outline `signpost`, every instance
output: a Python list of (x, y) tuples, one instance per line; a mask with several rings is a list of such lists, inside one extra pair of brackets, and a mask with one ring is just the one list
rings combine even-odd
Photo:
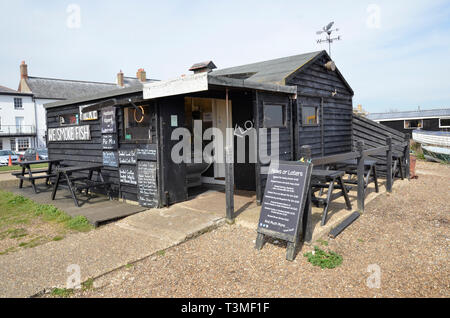
[(280, 161), (277, 166), (273, 164), (270, 166), (258, 227), (258, 234), (255, 247), (259, 250), (263, 247), (266, 235), (283, 240), (288, 241), (286, 259), (292, 261), (294, 260), (297, 246), (300, 240), (300, 236), (303, 232), (304, 212), (310, 205), (309, 194), (312, 168), (312, 164), (300, 162), (288, 162)]

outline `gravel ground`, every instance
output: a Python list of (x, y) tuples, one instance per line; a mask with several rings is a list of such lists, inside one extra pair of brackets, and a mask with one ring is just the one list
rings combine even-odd
[[(329, 240), (324, 249), (330, 249), (343, 256), (343, 264), (335, 269), (320, 269), (309, 264), (303, 254), (313, 248), (305, 245), (294, 262), (285, 261), (285, 245), (268, 243), (261, 252), (254, 249), (255, 232), (236, 225), (222, 227), (157, 255), (110, 273), (94, 281), (94, 288), (76, 292), (73, 297), (449, 297), (450, 278), (449, 271), (449, 235), (450, 167), (433, 163), (417, 162), (419, 178), (402, 187), (395, 189), (393, 194), (383, 194), (367, 205), (365, 214), (335, 240)], [(369, 276), (368, 265), (376, 264), (381, 270), (380, 288), (368, 288), (367, 283)]]

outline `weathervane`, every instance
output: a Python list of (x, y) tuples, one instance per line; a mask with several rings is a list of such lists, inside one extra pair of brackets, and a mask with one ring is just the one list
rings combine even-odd
[(317, 40), (317, 43), (320, 44), (326, 42), (328, 42), (329, 46), (329, 54), (331, 58), (331, 43), (333, 43), (335, 41), (341, 40), (341, 37), (339, 36), (332, 38), (331, 37), (332, 32), (336, 31), (336, 32), (340, 30), (338, 28), (334, 29), (331, 29), (334, 24), (334, 22), (331, 22), (321, 30), (316, 32), (317, 35), (324, 33), (328, 34), (326, 39), (321, 39)]

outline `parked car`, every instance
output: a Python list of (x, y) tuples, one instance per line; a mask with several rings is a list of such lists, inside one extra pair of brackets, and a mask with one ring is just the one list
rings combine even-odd
[(9, 159), (10, 155), (11, 157), (12, 164), (17, 164), (19, 159), (19, 155), (18, 157), (13, 151), (9, 150), (0, 150), (0, 166), (4, 166), (9, 164)]
[(36, 154), (38, 154), (39, 158), (39, 160), (48, 160), (48, 150), (45, 148), (40, 148), (36, 149), (32, 148), (30, 148), (26, 150), (24, 154), (24, 160), (28, 161), (32, 161), (36, 160)]

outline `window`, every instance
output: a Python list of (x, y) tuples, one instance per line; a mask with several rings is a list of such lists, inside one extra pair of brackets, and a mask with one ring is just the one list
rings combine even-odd
[(59, 118), (60, 126), (75, 125), (77, 125), (79, 122), (79, 115), (77, 114), (68, 114), (66, 115), (60, 115)]
[(285, 127), (286, 123), (286, 105), (284, 104), (265, 104), (264, 107), (264, 127), (267, 128), (278, 128)]
[(440, 118), (439, 121), (439, 128), (450, 128), (450, 118)]
[(22, 100), (22, 98), (14, 98), (14, 108), (17, 109), (23, 109)]
[(128, 107), (124, 108), (124, 136), (125, 141), (135, 141), (148, 142), (152, 143), (155, 136), (156, 130), (153, 117), (154, 113), (153, 110), (154, 108), (148, 105), (142, 105), (137, 108), (132, 107)]
[(317, 106), (302, 106), (302, 125), (305, 126), (315, 126), (319, 125), (319, 107)]
[(10, 139), (10, 147), (12, 151), (16, 151), (16, 143), (14, 138), (12, 139)]
[(27, 138), (19, 138), (17, 141), (18, 147), (18, 151), (23, 151), (27, 150), (30, 146), (29, 139)]
[(423, 127), (423, 120), (405, 120), (404, 123), (404, 129), (418, 129)]

